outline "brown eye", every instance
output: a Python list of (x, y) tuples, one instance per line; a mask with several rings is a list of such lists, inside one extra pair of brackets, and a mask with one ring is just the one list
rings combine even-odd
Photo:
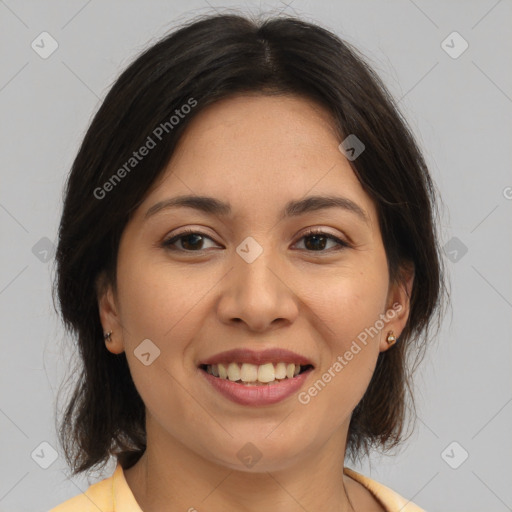
[[(206, 249), (203, 246), (206, 239), (212, 240), (210, 237), (203, 233), (191, 229), (180, 233), (167, 240), (162, 241), (162, 247), (172, 250), (176, 250), (186, 252), (199, 252)], [(339, 247), (334, 250), (340, 250), (351, 246), (348, 243), (328, 233), (318, 230), (311, 230), (302, 236), (300, 240), (307, 240), (304, 244), (305, 248), (308, 252), (331, 252), (329, 249), (325, 250), (329, 241), (334, 242)], [(181, 242), (181, 247), (174, 247), (177, 242)]]
[[(176, 235), (169, 239), (162, 242), (162, 246), (171, 250), (178, 250), (188, 252), (197, 252), (201, 251), (205, 249), (203, 246), (205, 239), (213, 240), (203, 233), (192, 230), (187, 230)], [(180, 241), (182, 248), (173, 247), (176, 242)]]
[(309, 252), (332, 252), (324, 250), (326, 246), (329, 241), (335, 242), (339, 248), (334, 250), (340, 250), (344, 248), (350, 247), (349, 244), (330, 234), (319, 230), (312, 230), (304, 234), (301, 239), (307, 240), (304, 244), (306, 248)]

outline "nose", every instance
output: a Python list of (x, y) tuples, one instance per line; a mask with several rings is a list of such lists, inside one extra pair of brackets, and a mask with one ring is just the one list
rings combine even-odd
[(291, 272), (286, 271), (286, 265), (279, 260), (271, 250), (264, 250), (255, 260), (249, 263), (235, 252), (233, 266), (223, 281), (220, 300), (218, 304), (218, 315), (223, 323), (244, 323), (250, 331), (261, 332), (291, 324), (297, 319), (299, 308), (299, 301), (293, 289)]

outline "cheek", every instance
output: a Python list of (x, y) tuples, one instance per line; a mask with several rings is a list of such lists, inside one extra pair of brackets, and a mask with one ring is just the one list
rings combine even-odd
[(388, 286), (387, 274), (383, 272), (378, 272), (375, 267), (369, 266), (364, 269), (358, 268), (351, 269), (325, 280), (322, 294), (318, 293), (312, 297), (312, 306), (329, 329), (326, 331), (339, 349), (343, 349), (352, 339), (356, 339), (359, 334), (374, 325), (385, 308)]
[[(129, 258), (124, 258), (118, 268), (118, 289), (122, 311), (121, 318), (125, 351), (132, 377), (139, 392), (149, 407), (156, 398), (159, 403), (162, 398), (162, 388), (173, 389), (173, 376), (180, 380), (186, 378), (188, 357), (198, 326), (198, 315), (202, 316), (201, 309), (203, 302), (199, 300), (214, 283), (197, 278), (198, 269), (175, 270), (168, 262), (157, 262), (138, 256), (134, 250)], [(151, 356), (144, 358), (152, 362), (146, 366), (141, 355), (148, 352)], [(165, 399), (172, 402), (177, 398), (171, 394)], [(142, 341), (150, 339), (151, 343), (146, 342), (142, 346)]]
[(186, 324), (188, 315), (193, 314), (194, 306), (207, 288), (207, 283), (197, 281), (193, 276), (193, 269), (186, 271), (173, 269), (167, 264), (132, 259), (119, 266), (118, 274), (119, 290), (122, 306), (122, 320), (127, 332), (129, 345), (136, 339), (153, 338), (163, 345), (168, 345), (168, 340), (172, 338), (174, 333)]
[(362, 397), (371, 379), (379, 353), (380, 331), (383, 327), (380, 319), (385, 307), (388, 284), (386, 271), (377, 272), (369, 266), (367, 270), (360, 269), (345, 273), (329, 280), (324, 292), (315, 296), (310, 304), (317, 317), (321, 319), (321, 328), (324, 338), (319, 341), (319, 353), (327, 356), (322, 359), (317, 384), (311, 391), (312, 396), (322, 391), (323, 398), (318, 401), (318, 406), (322, 401), (325, 407), (336, 402), (341, 415), (354, 407)]
[[(193, 315), (193, 308), (201, 295), (192, 281), (187, 280), (183, 273), (172, 272), (157, 263), (151, 263), (133, 259), (125, 259), (118, 269), (118, 288), (122, 310), (121, 317), (125, 351), (132, 378), (137, 389), (150, 414), (162, 422), (169, 422), (169, 410), (178, 411), (185, 417), (193, 412), (187, 412), (187, 393), (175, 392), (179, 387), (178, 382), (184, 381), (183, 366), (189, 341), (193, 336), (190, 320)], [(150, 356), (144, 357), (147, 352)]]

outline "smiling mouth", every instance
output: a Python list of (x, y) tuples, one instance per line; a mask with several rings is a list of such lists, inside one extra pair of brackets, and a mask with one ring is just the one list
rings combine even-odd
[(209, 374), (217, 378), (248, 386), (263, 386), (271, 384), (277, 384), (284, 381), (292, 379), (303, 373), (313, 370), (313, 364), (302, 365), (282, 362), (276, 363), (267, 363), (260, 365), (256, 365), (248, 363), (243, 363), (229, 362), (231, 363), (207, 364), (201, 364), (199, 368)]

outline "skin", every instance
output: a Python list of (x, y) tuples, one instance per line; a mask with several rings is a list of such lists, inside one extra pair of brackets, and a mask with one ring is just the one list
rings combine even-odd
[[(140, 460), (124, 473), (129, 486), (144, 512), (192, 510), (218, 512), (227, 510), (287, 512), (309, 510), (384, 510), (364, 487), (342, 473), (350, 415), (368, 387), (379, 353), (389, 348), (385, 338), (391, 329), (398, 338), (408, 318), (412, 273), (405, 287), (389, 282), (387, 262), (375, 206), (357, 179), (339, 145), (329, 114), (311, 101), (298, 96), (271, 97), (245, 93), (217, 102), (200, 113), (189, 125), (161, 179), (154, 186), (125, 228), (119, 247), (117, 291), (108, 286), (97, 296), (104, 331), (114, 331), (106, 349), (117, 354), (125, 351), (133, 379), (146, 407), (147, 450)], [(261, 350), (280, 346), (308, 357), (316, 367), (301, 390), (307, 390), (351, 345), (356, 337), (396, 303), (403, 307), (307, 405), (299, 403), (296, 394), (277, 404), (257, 407), (238, 405), (223, 397), (201, 378), (198, 361), (231, 348), (246, 347)], [(353, 213), (339, 208), (326, 209), (279, 221), (277, 217), (286, 202), (315, 194), (345, 196), (359, 205), (370, 219), (367, 224)], [(162, 210), (145, 221), (146, 210), (160, 200), (184, 194), (206, 195), (230, 202), (234, 215), (224, 218), (186, 208)], [(318, 250), (303, 233), (312, 226), (352, 244), (345, 249), (329, 239)], [(148, 337), (160, 350), (160, 356), (146, 367), (133, 353), (139, 344)], [(263, 247), (263, 253), (249, 265), (235, 250), (250, 235)], [(240, 462), (236, 453), (250, 441), (263, 456), (251, 469)], [(206, 234), (201, 243), (185, 238), (174, 242), (175, 251), (160, 245), (187, 227)]]

